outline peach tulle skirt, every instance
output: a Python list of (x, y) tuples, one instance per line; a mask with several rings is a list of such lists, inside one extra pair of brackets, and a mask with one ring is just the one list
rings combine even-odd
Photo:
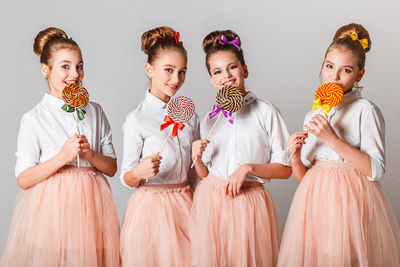
[(315, 165), (309, 170), (298, 187), (292, 202), (283, 236), (278, 265), (282, 267), (295, 267), (299, 266), (312, 267), (320, 266), (329, 267), (352, 267), (356, 266), (371, 267), (389, 267), (400, 266), (400, 230), (390, 206), (385, 198), (379, 182), (372, 182), (347, 164), (339, 162), (317, 161)]
[(92, 267), (103, 266), (112, 267), (119, 266), (119, 227), (117, 214), (109, 185), (105, 177), (94, 168), (84, 167), (65, 166), (46, 180), (27, 190), (20, 191), (17, 196), (8, 239), (0, 266), (25, 267), (29, 266), (40, 267), (64, 267), (68, 266), (79, 267)]
[(141, 186), (134, 192), (129, 201), (122, 225), (120, 243), (122, 263), (123, 267), (140, 266), (149, 266), (156, 267), (160, 266), (171, 267), (190, 266), (191, 258), (191, 253), (190, 242), (188, 234), (190, 211), (192, 204), (192, 189), (185, 183), (180, 184), (164, 185), (145, 185)]
[(244, 182), (239, 195), (234, 198), (225, 195), (225, 181), (210, 174), (198, 184), (194, 196), (192, 212), (191, 237), (193, 256), (193, 265), (206, 267), (215, 266), (236, 266), (240, 267), (247, 266), (276, 266), (281, 234), (281, 220), (269, 193), (259, 182)]

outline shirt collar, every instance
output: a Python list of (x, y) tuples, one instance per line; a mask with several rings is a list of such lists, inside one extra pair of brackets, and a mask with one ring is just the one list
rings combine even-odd
[(346, 92), (343, 96), (342, 100), (339, 103), (335, 108), (337, 110), (339, 110), (348, 104), (360, 98), (361, 98), (361, 94), (359, 89), (353, 89), (352, 91)]
[(243, 105), (245, 106), (250, 104), (256, 100), (257, 98), (257, 97), (253, 92), (249, 91), (248, 92), (244, 98), (244, 100)]
[(42, 99), (42, 102), (56, 107), (59, 108), (61, 108), (64, 104), (65, 102), (61, 99), (54, 96), (46, 92)]
[(149, 90), (147, 90), (145, 96), (145, 101), (152, 105), (153, 106), (163, 109), (165, 109), (166, 108), (168, 103), (166, 103), (149, 92)]

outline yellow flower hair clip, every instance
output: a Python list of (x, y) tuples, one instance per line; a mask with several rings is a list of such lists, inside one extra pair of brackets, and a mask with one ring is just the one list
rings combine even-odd
[(356, 32), (352, 32), (350, 35), (350, 37), (351, 37), (353, 41), (360, 41), (358, 42), (362, 45), (363, 49), (366, 49), (368, 46), (368, 40), (364, 38), (365, 39), (358, 39), (358, 34)]

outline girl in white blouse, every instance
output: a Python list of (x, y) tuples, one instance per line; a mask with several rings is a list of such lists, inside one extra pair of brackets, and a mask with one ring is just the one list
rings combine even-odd
[[(273, 201), (268, 191), (264, 188), (262, 179), (268, 180), (272, 178), (290, 178), (291, 167), (286, 164), (288, 157), (286, 140), (288, 136), (287, 129), (279, 111), (270, 103), (257, 97), (254, 93), (246, 90), (244, 82), (248, 75), (239, 36), (230, 30), (212, 32), (203, 39), (203, 47), (206, 54), (206, 63), (212, 85), (218, 90), (225, 86), (235, 86), (244, 94), (244, 105), (239, 111), (233, 114), (233, 125), (226, 120), (220, 120), (216, 126), (209, 141), (205, 139), (194, 142), (192, 146), (192, 159), (198, 158), (195, 164), (195, 169), (202, 180), (197, 187), (194, 196), (192, 212), (191, 238), (194, 266), (275, 266), (277, 261), (281, 231), (281, 222)], [(201, 124), (201, 135), (204, 139), (217, 118), (210, 119), (207, 114)]]
[(282, 243), (278, 266), (338, 266), (400, 266), (400, 231), (393, 213), (383, 194), (381, 187), (378, 181), (385, 172), (384, 120), (380, 109), (371, 102), (362, 98), (358, 85), (364, 74), (365, 54), (370, 50), (371, 42), (367, 30), (360, 24), (349, 24), (338, 29), (332, 43), (327, 50), (323, 63), (321, 74), (324, 82), (336, 83), (342, 87), (344, 96), (340, 103), (329, 112), (327, 120), (318, 110), (309, 112), (306, 116), (304, 123), (305, 131), (294, 133), (288, 140), (290, 152), (295, 151), (291, 161), (294, 175), (300, 184), (294, 196), (287, 221)]
[(192, 190), (187, 183), (192, 141), (199, 138), (199, 122), (196, 114), (186, 123), (184, 129), (179, 131), (178, 135), (168, 140), (160, 156), (159, 152), (173, 124), (161, 132), (160, 127), (167, 113), (167, 104), (180, 88), (185, 80), (187, 58), (186, 51), (179, 39), (179, 33), (166, 26), (146, 31), (142, 36), (142, 51), (149, 56), (146, 65), (146, 73), (150, 80), (150, 90), (146, 92), (145, 98), (136, 109), (129, 113), (123, 126), (124, 134), (124, 148), (121, 175), (121, 181), (125, 186), (138, 188), (129, 200), (121, 230), (121, 248), (122, 266), (190, 266), (191, 260), (190, 244), (188, 234), (188, 226), (192, 201)]
[[(50, 90), (37, 105), (23, 116), (18, 137), (15, 174), (22, 190), (17, 197), (8, 240), (0, 266), (119, 266), (119, 231), (118, 218), (109, 185), (102, 173), (112, 177), (117, 169), (115, 152), (112, 143), (110, 126), (100, 105), (91, 101), (82, 109), (86, 111), (85, 118), (78, 124), (80, 135), (76, 133), (76, 124), (74, 113), (68, 113), (61, 108), (64, 103), (61, 97), (63, 88), (70, 83), (81, 83), (84, 75), (82, 55), (78, 44), (58, 28), (47, 28), (36, 35), (33, 52), (40, 58), (42, 72)], [(76, 155), (80, 156), (80, 168), (76, 167)]]

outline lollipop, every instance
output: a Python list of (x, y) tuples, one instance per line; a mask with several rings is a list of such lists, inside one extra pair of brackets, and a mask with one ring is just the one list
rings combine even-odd
[(334, 83), (326, 83), (318, 88), (315, 94), (315, 98), (312, 110), (316, 110), (317, 109), (322, 108), (327, 119), (329, 113), (333, 107), (337, 105), (341, 100), (343, 97), (343, 92), (342, 88), (338, 85)]
[(70, 84), (63, 89), (62, 93), (62, 97), (65, 102), (65, 103), (62, 107), (62, 109), (68, 112), (72, 112), (77, 111), (77, 113), (79, 120), (83, 120), (85, 112), (85, 111), (81, 109), (83, 107), (88, 103), (89, 99), (89, 95), (87, 90), (81, 85), (77, 83), (72, 83), (74, 84)]
[[(343, 96), (343, 92), (342, 88), (338, 85), (334, 83), (327, 83), (322, 85), (316, 90), (314, 103), (312, 109), (313, 111), (322, 108), (323, 112), (328, 120), (328, 115), (332, 108), (338, 104), (342, 100)], [(288, 163), (296, 151), (297, 149), (291, 153), (291, 154), (288, 160)]]
[[(218, 122), (222, 114), (223, 114), (229, 123), (233, 124), (233, 120), (232, 113), (238, 111), (242, 107), (244, 99), (243, 95), (240, 90), (235, 87), (231, 86), (226, 86), (219, 90), (217, 94), (216, 99), (217, 105), (213, 105), (213, 111), (209, 115), (210, 119), (220, 113), (206, 138), (207, 140), (211, 134)], [(191, 166), (192, 168), (197, 160), (197, 156)]]
[(170, 101), (167, 108), (167, 116), (165, 116), (164, 121), (165, 123), (160, 126), (161, 131), (173, 124), (174, 125), (161, 148), (160, 153), (161, 153), (167, 141), (172, 133), (172, 138), (178, 135), (178, 129), (182, 131), (185, 126), (184, 124), (191, 119), (193, 115), (195, 110), (195, 106), (193, 102), (190, 98), (183, 96), (179, 96)]
[[(67, 112), (71, 113), (76, 111), (77, 114), (75, 118), (76, 120), (76, 130), (79, 135), (78, 123), (78, 119), (83, 120), (86, 112), (82, 109), (89, 101), (89, 95), (87, 90), (81, 85), (77, 83), (73, 83), (65, 86), (62, 92), (62, 97), (65, 103), (61, 108)], [(77, 156), (77, 166), (80, 167), (79, 154)]]

